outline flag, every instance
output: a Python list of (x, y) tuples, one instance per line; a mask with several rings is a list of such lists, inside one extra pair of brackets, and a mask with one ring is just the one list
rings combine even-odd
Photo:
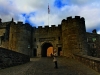
[(50, 14), (49, 3), (48, 5), (48, 14)]

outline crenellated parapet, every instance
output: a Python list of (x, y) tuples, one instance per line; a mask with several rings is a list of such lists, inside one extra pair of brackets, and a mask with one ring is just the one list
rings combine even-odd
[(85, 19), (84, 18), (79, 16), (75, 16), (73, 19), (71, 15), (70, 17), (66, 17), (68, 18), (62, 20), (61, 24), (62, 26), (62, 30), (65, 30), (69, 28), (79, 27), (85, 29), (84, 26), (85, 28)]
[(49, 28), (49, 27), (48, 25), (43, 28), (47, 29)]
[(68, 23), (76, 21), (84, 21), (84, 18), (79, 16), (75, 16), (73, 19), (71, 15), (70, 17), (66, 17), (68, 18), (62, 20), (62, 22), (68, 22)]
[(23, 22), (19, 21), (16, 23), (19, 25), (23, 25)]
[(29, 23), (24, 23), (20, 21), (19, 21), (16, 23), (12, 21), (10, 25), (10, 27), (16, 30), (26, 30), (31, 31), (32, 27)]
[(57, 25), (59, 26), (53, 25), (51, 25), (51, 28), (49, 25), (45, 25), (43, 28), (43, 26), (39, 26), (36, 28), (37, 27), (32, 27), (33, 29), (33, 31), (40, 32), (47, 32), (48, 31), (49, 32), (58, 30), (59, 31), (60, 30), (61, 32), (61, 24)]
[(42, 29), (43, 27), (42, 26), (38, 26), (38, 29)]
[[(66, 18), (66, 20), (69, 20), (69, 21), (73, 19), (75, 19), (78, 20), (81, 19), (81, 17), (80, 16), (76, 16), (74, 18), (72, 18), (72, 16)], [(82, 17), (82, 18), (84, 18)]]

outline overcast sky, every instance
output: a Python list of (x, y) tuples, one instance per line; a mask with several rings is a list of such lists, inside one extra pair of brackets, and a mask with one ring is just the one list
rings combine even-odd
[(65, 18), (70, 16), (74, 17), (75, 16), (80, 16), (85, 18), (85, 20), (86, 28), (87, 32), (91, 32), (93, 29), (97, 29), (98, 33), (100, 33), (100, 0), (0, 0), (0, 17), (2, 20), (2, 22), (12, 21), (11, 20), (13, 16), (15, 22), (20, 21), (22, 21), (24, 23), (26, 22), (33, 26), (43, 26), (48, 25), (48, 2), (49, 4), (50, 13), (49, 16), (49, 25), (56, 25), (61, 24), (61, 20), (63, 19), (67, 19)]

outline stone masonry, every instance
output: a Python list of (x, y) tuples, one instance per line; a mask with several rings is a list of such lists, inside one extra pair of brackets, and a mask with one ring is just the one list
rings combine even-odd
[(44, 26), (46, 27), (38, 26), (38, 28), (34, 27), (33, 27), (27, 23), (23, 24), (23, 22), (19, 22), (15, 23), (13, 19), (11, 21), (7, 22), (2, 22), (1, 18), (0, 21), (0, 47), (1, 47), (15, 51), (21, 53), (28, 55), (31, 57), (37, 56), (38, 57), (43, 57), (47, 56), (47, 49), (50, 47), (52, 47), (57, 50), (59, 56), (63, 55), (64, 56), (73, 58), (73, 54), (77, 54), (88, 55), (98, 57), (100, 57), (100, 39), (100, 35), (98, 34), (97, 33), (95, 28), (92, 32), (93, 33), (86, 32), (85, 21), (84, 17), (76, 16), (74, 18), (70, 17), (66, 17), (68, 18), (62, 20), (60, 24), (58, 26), (54, 25), (50, 25), (52, 26), (50, 27), (46, 25)]

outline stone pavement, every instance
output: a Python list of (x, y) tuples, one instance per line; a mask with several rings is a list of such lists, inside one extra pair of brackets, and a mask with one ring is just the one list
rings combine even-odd
[(90, 68), (89, 68), (81, 63), (76, 61), (77, 60), (72, 59), (68, 59), (64, 57), (59, 57), (57, 58), (58, 62), (58, 69), (54, 69), (54, 67), (53, 58), (47, 57), (43, 58), (31, 58), (31, 61), (25, 64), (17, 66), (11, 67), (5, 69), (1, 69), (0, 71), (0, 75), (100, 75), (99, 73), (95, 71)]

